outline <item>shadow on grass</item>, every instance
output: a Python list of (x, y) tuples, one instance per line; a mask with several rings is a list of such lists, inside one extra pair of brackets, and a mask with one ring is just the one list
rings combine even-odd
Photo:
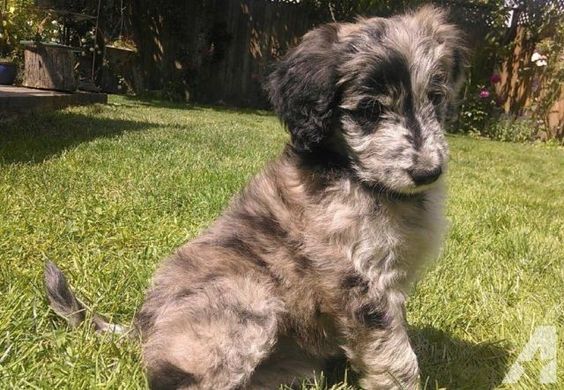
[(274, 116), (274, 113), (266, 109), (260, 109), (230, 106), (226, 105), (197, 104), (195, 105), (190, 103), (180, 102), (173, 102), (171, 101), (148, 96), (133, 96), (123, 95), (124, 99), (133, 103), (136, 105), (147, 106), (159, 108), (178, 109), (184, 110), (188, 109), (193, 110), (209, 109), (219, 113), (228, 113), (251, 114), (261, 116)]
[[(508, 368), (508, 352), (503, 346), (496, 343), (484, 343), (476, 344), (458, 339), (440, 330), (430, 327), (410, 329), (410, 339), (417, 355), (421, 373), (421, 384), (423, 390), (448, 389), (478, 389), (483, 390), (494, 389), (500, 385)], [(359, 377), (348, 367), (344, 358), (334, 360), (329, 362), (326, 371), (326, 380), (327, 388), (341, 383), (346, 375), (348, 384), (358, 386)]]
[(94, 116), (61, 111), (47, 113), (24, 117), (9, 122), (0, 128), (0, 165), (19, 163), (41, 163), (81, 144), (99, 138), (111, 138), (130, 131), (143, 131), (155, 126), (149, 123), (128, 120), (101, 118)]
[(459, 339), (447, 333), (432, 327), (412, 328), (410, 335), (420, 366), (423, 389), (430, 389), (442, 388), (451, 389), (492, 389), (498, 387), (501, 383), (509, 365), (509, 355), (507, 349), (500, 343), (473, 343)]

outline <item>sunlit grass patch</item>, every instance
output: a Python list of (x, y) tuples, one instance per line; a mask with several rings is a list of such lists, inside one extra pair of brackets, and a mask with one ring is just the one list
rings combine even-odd
[[(0, 128), (0, 388), (145, 388), (136, 342), (111, 336), (98, 336), (86, 326), (72, 332), (48, 310), (42, 291), (41, 272), (46, 257), (53, 259), (66, 271), (72, 283), (93, 308), (121, 323), (130, 323), (157, 262), (212, 221), (250, 177), (279, 153), (287, 137), (276, 118), (265, 111), (244, 111), (143, 102), (113, 96), (109, 106), (75, 108), (13, 122)], [(416, 288), (408, 308), (413, 343), (417, 351), (426, 388), (485, 389), (501, 386), (501, 380), (537, 325), (555, 325), (560, 333), (558, 355), (564, 356), (563, 314), (564, 246), (564, 151), (558, 148), (495, 142), (450, 136), (451, 154), (448, 214), (451, 226), (444, 252)], [(537, 390), (541, 360), (528, 364), (519, 386)], [(321, 379), (304, 387), (325, 388), (328, 381)], [(341, 390), (353, 385), (353, 379), (334, 388)], [(558, 372), (561, 385), (564, 381), (561, 367)]]

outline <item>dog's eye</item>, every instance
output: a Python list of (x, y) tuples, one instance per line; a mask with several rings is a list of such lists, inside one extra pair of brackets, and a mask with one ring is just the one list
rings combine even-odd
[(444, 94), (439, 92), (429, 92), (428, 94), (428, 98), (434, 106), (438, 106), (442, 104), (446, 98)]
[(377, 120), (380, 116), (382, 112), (382, 106), (377, 100), (371, 99), (362, 99), (358, 104), (356, 109), (353, 112), (356, 119), (362, 121), (373, 121)]
[(376, 127), (376, 123), (380, 117), (382, 113), (383, 109), (382, 105), (376, 100), (368, 98), (365, 98), (360, 101), (357, 106), (354, 110), (350, 111), (351, 116), (362, 129), (364, 134), (371, 134), (375, 131)]

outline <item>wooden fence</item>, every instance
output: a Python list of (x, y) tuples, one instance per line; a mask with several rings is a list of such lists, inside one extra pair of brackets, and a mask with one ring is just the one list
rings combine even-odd
[(200, 78), (201, 86), (197, 91), (202, 99), (206, 101), (220, 101), (240, 106), (264, 107), (267, 103), (262, 86), (265, 77), (273, 61), (286, 52), (288, 48), (295, 45), (299, 39), (311, 26), (310, 19), (302, 7), (292, 4), (259, 0), (232, 0), (227, 2), (227, 9), (216, 22), (216, 26), (224, 26), (227, 42), (224, 52), (219, 59), (211, 60)]
[(286, 1), (252, 0), (189, 0), (182, 2), (163, 0), (156, 2), (149, 0), (137, 0), (132, 10), (133, 22), (146, 89), (169, 89), (178, 94), (189, 93), (191, 98), (200, 102), (216, 103), (221, 102), (231, 105), (253, 107), (267, 107), (267, 100), (261, 86), (270, 64), (290, 47), (297, 43), (299, 39), (313, 24), (314, 16), (304, 5)]
[(495, 88), (499, 103), (504, 112), (513, 116), (529, 116), (537, 103), (549, 93), (556, 98), (542, 118), (548, 134), (542, 134), (540, 138), (562, 139), (564, 135), (564, 85), (561, 81), (555, 91), (549, 88), (552, 80), (546, 77), (546, 66), (538, 66), (531, 60), (535, 49), (535, 42), (527, 38), (529, 34), (526, 26), (517, 26), (514, 37), (514, 49), (502, 64), (499, 70), (501, 78), (501, 82)]

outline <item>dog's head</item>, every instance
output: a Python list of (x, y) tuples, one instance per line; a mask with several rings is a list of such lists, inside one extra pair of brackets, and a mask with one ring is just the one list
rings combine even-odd
[(446, 167), (447, 147), (443, 132), (443, 125), (452, 107), (457, 90), (462, 83), (465, 54), (458, 29), (446, 22), (445, 12), (433, 7), (424, 7), (414, 13), (386, 19), (380, 18), (362, 19), (353, 24), (331, 24), (320, 27), (305, 35), (300, 45), (287, 54), (270, 76), (268, 87), (274, 108), (291, 133), (293, 147), (298, 153), (334, 156), (339, 155), (349, 162), (357, 177), (365, 183), (401, 193), (414, 193), (428, 188), (439, 178)]

